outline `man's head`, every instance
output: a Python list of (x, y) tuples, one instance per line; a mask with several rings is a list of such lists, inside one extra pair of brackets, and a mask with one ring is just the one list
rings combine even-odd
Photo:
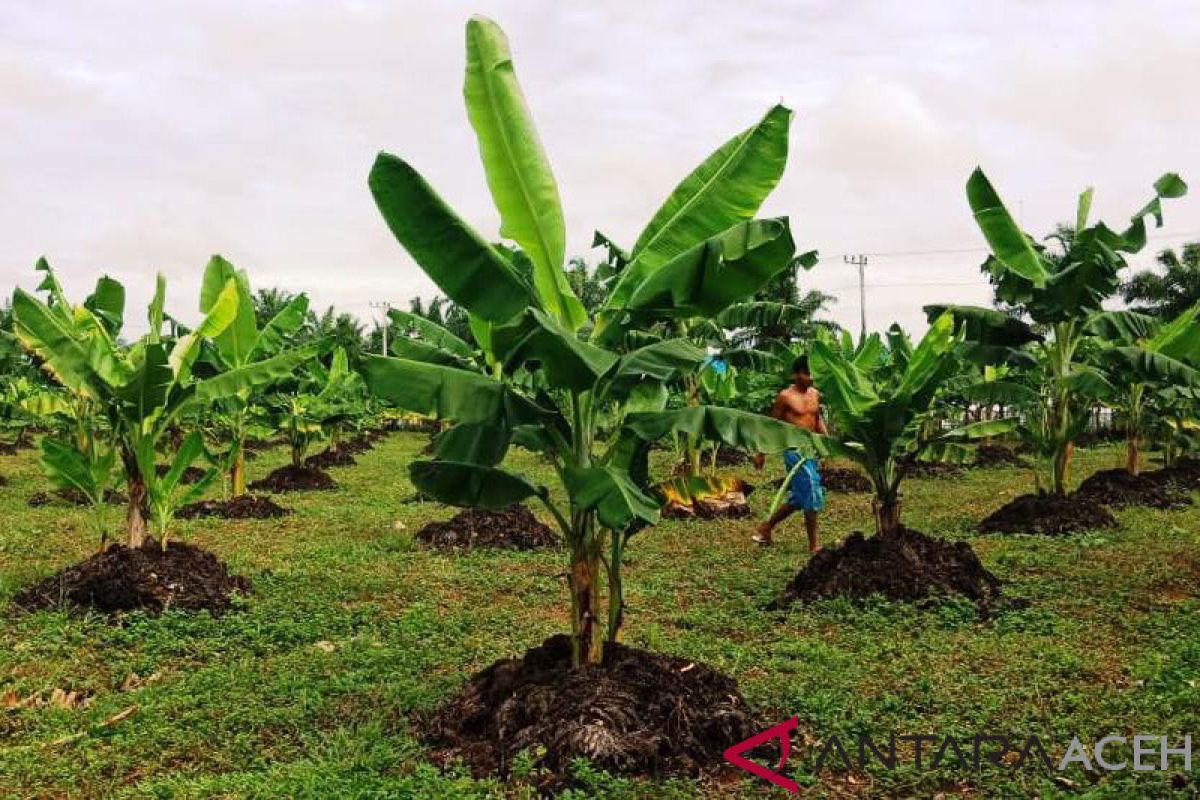
[(813, 382), (809, 366), (808, 357), (806, 354), (802, 354), (793, 361), (792, 368), (792, 378), (795, 385), (802, 390), (806, 390), (812, 386)]

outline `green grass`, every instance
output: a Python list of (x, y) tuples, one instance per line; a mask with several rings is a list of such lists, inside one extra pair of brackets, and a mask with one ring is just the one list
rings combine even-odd
[[(229, 616), (128, 617), (119, 625), (57, 613), (0, 616), (0, 694), (48, 696), (56, 688), (86, 696), (83, 708), (29, 707), (0, 711), (0, 797), (520, 797), (534, 794), (527, 784), (479, 781), (429, 767), (409, 719), (452, 693), (470, 673), (566, 628), (563, 557), (560, 553), (442, 555), (414, 545), (411, 534), (425, 522), (449, 516), (445, 506), (401, 503), (412, 492), (404, 469), (426, 440), (405, 433), (389, 438), (352, 468), (334, 470), (340, 491), (284, 497), (296, 514), (277, 522), (180, 522), (178, 535), (217, 552), (255, 583), (255, 594)], [(798, 714), (805, 742), (865, 733), (1034, 734), (1056, 748), (1075, 730), (1086, 741), (1109, 733), (1181, 736), (1200, 727), (1200, 669), (1198, 509), (1121, 511), (1122, 530), (1067, 538), (975, 537), (972, 523), (1030, 485), (1026, 472), (982, 469), (959, 481), (911, 481), (905, 493), (905, 522), (930, 534), (971, 541), (987, 566), (1009, 582), (1006, 592), (1030, 603), (984, 622), (960, 602), (921, 612), (899, 604), (831, 602), (779, 615), (759, 610), (806, 559), (798, 520), (782, 530), (778, 547), (765, 552), (748, 544), (753, 522), (668, 522), (639, 535), (632, 546), (627, 581), (630, 643), (709, 662), (738, 678), (746, 697), (774, 721)], [(1040, 771), (814, 772), (812, 747), (791, 759), (811, 796), (1020, 796), (1159, 797), (1171, 792), (1170, 776), (1161, 773), (1067, 774), (1068, 783)], [(5, 526), (0, 534), (0, 609), (17, 589), (88, 555), (96, 546), (85, 512), (61, 507), (27, 508), (25, 498), (45, 485), (31, 454), (0, 459)], [(578, 797), (766, 797), (766, 784), (649, 783), (617, 779), (580, 766)], [(832, 542), (869, 523), (866, 496), (832, 495), (823, 531)], [(1120, 463), (1117, 449), (1080, 452), (1079, 473)], [(250, 463), (253, 478), (282, 462), (282, 449)], [(529, 456), (517, 455), (520, 471), (548, 480), (548, 469)], [(752, 498), (760, 514), (772, 493), (766, 487)], [(106, 727), (104, 721), (133, 706), (132, 716)], [(156, 680), (131, 688), (129, 675)]]

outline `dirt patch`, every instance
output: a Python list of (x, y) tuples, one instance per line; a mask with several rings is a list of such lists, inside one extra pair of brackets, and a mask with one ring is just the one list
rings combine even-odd
[(1111, 469), (1096, 472), (1081, 483), (1075, 495), (1116, 508), (1126, 508), (1132, 506), (1147, 506), (1163, 509), (1179, 508), (1193, 503), (1188, 493), (1177, 486), (1168, 475), (1164, 476), (1157, 472), (1149, 472), (1133, 476), (1123, 469)]
[(288, 464), (275, 470), (266, 477), (248, 484), (250, 491), (270, 493), (281, 493), (305, 491), (321, 491), (337, 489), (337, 485), (327, 473), (321, 470), (305, 466), (298, 467)]
[[(195, 467), (189, 466), (183, 472), (181, 478), (181, 483), (186, 484), (195, 484), (202, 480), (207, 474), (205, 470)], [(165, 476), (170, 471), (170, 465), (160, 464), (156, 466), (156, 472), (159, 477)]]
[(1026, 468), (1030, 466), (1029, 462), (1011, 447), (993, 444), (981, 444), (975, 448), (975, 461), (966, 466), (977, 468), (998, 468), (1011, 467)]
[[(30, 507), (41, 507), (49, 505), (57, 501), (61, 501), (78, 506), (89, 506), (91, 503), (85, 494), (77, 489), (69, 488), (65, 489), (57, 489), (51, 492), (39, 491), (30, 495), (27, 502)], [(105, 503), (111, 505), (125, 505), (128, 501), (127, 495), (109, 489), (105, 494)]]
[(304, 463), (307, 467), (317, 469), (326, 469), (334, 467), (344, 467), (353, 466), (357, 463), (352, 454), (343, 448), (336, 450), (327, 449), (322, 452), (307, 458)]
[(852, 493), (857, 492), (869, 492), (873, 490), (869, 479), (858, 469), (833, 467), (820, 469), (822, 486), (828, 491)]
[(8, 486), (9, 482), (5, 476), (1, 475), (0, 474), (0, 487)]
[(1062, 535), (1091, 530), (1115, 528), (1119, 525), (1109, 510), (1093, 499), (1072, 494), (1060, 495), (1046, 493), (1021, 495), (1003, 506), (983, 520), (977, 528), (982, 533), (1020, 533), (1050, 535)]
[(141, 548), (132, 548), (116, 544), (78, 564), (67, 568), (18, 594), (13, 601), (16, 607), (29, 611), (57, 608), (66, 605), (108, 613), (138, 610), (158, 614), (168, 608), (196, 611), (207, 610), (217, 615), (229, 609), (231, 595), (248, 593), (251, 583), (245, 577), (229, 575), (227, 566), (216, 555), (190, 544), (172, 541), (164, 552), (157, 541), (149, 539)]
[(563, 785), (573, 759), (585, 758), (598, 768), (625, 775), (695, 775), (724, 767), (723, 750), (765, 728), (742, 699), (736, 681), (702, 663), (609, 643), (602, 664), (571, 668), (569, 636), (556, 635), (526, 652), (522, 658), (501, 660), (472, 677), (461, 691), (435, 711), (424, 727), (436, 763), (446, 767), (460, 757), (478, 777), (493, 774), (507, 776), (515, 757), (523, 751), (538, 752), (536, 765), (551, 772), (543, 791)]
[(526, 506), (518, 504), (501, 510), (465, 509), (448, 520), (427, 524), (415, 533), (417, 539), (439, 549), (467, 549), (481, 547), (523, 550), (557, 547), (560, 539), (553, 529), (537, 519)]
[(240, 519), (264, 519), (277, 518), (292, 513), (289, 509), (281, 507), (268, 497), (247, 494), (237, 498), (226, 500), (207, 500), (185, 505), (178, 510), (176, 517), (183, 519), (207, 518)]
[(968, 543), (939, 540), (909, 528), (901, 528), (896, 534), (884, 537), (853, 533), (838, 547), (826, 548), (816, 553), (769, 607), (772, 611), (786, 609), (796, 603), (840, 597), (860, 599), (878, 594), (897, 601), (918, 602), (949, 594), (966, 596), (986, 609), (999, 597), (1001, 581), (983, 566)]
[(905, 478), (943, 479), (961, 477), (965, 471), (961, 465), (947, 463), (919, 461), (914, 459), (903, 460), (898, 466), (900, 471)]

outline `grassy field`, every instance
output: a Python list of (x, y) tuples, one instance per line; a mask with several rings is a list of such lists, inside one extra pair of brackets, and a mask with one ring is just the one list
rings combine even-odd
[[(528, 783), (503, 784), (440, 772), (426, 763), (409, 716), (432, 708), (474, 671), (566, 628), (563, 558), (560, 553), (444, 555), (414, 545), (413, 531), (452, 512), (435, 504), (407, 504), (406, 465), (426, 441), (416, 433), (388, 437), (353, 468), (334, 470), (338, 492), (287, 496), (281, 502), (297, 512), (278, 522), (180, 522), (179, 535), (223, 555), (234, 570), (252, 577), (256, 592), (236, 611), (219, 620), (204, 616), (129, 617), (118, 625), (56, 612), (21, 616), (3, 610), (14, 591), (94, 551), (95, 542), (84, 511), (62, 507), (27, 508), (26, 496), (45, 486), (32, 454), (0, 458), (4, 519), (0, 548), (0, 797), (532, 797)], [(792, 755), (799, 781), (810, 796), (1147, 797), (1195, 793), (1197, 784), (1178, 774), (970, 770), (955, 765), (938, 772), (813, 770), (813, 743), (833, 735), (904, 733), (1036, 735), (1057, 753), (1075, 731), (1088, 742), (1106, 734), (1200, 734), (1199, 510), (1119, 512), (1122, 530), (1063, 539), (973, 536), (972, 525), (1004, 501), (1028, 489), (1029, 476), (1017, 470), (975, 470), (959, 481), (918, 480), (907, 484), (905, 512), (909, 525), (943, 537), (969, 539), (987, 566), (1008, 582), (1006, 594), (1029, 601), (982, 622), (969, 604), (949, 603), (919, 612), (903, 605), (831, 602), (779, 615), (759, 610), (806, 560), (799, 521), (781, 531), (779, 547), (764, 552), (748, 544), (753, 522), (667, 522), (635, 539), (627, 579), (630, 643), (708, 662), (738, 678), (744, 694), (772, 721), (798, 714), (808, 750)], [(623, 781), (579, 766), (577, 797), (784, 796), (758, 780), (715, 784)], [(869, 523), (866, 495), (832, 495), (823, 530), (834, 541)], [(1118, 449), (1081, 451), (1079, 475), (1120, 463)], [(50, 698), (56, 688), (83, 699), (6, 709), (3, 699)], [(249, 465), (255, 478), (283, 461), (277, 449)], [(520, 472), (549, 477), (535, 458), (518, 455)], [(765, 489), (752, 498), (760, 514), (771, 498)]]

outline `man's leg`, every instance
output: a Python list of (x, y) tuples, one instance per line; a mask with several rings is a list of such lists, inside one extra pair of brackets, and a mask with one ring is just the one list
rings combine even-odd
[(815, 553), (821, 549), (819, 541), (818, 520), (818, 512), (814, 511), (805, 511), (805, 524), (809, 546), (810, 553)]
[(787, 503), (783, 503), (772, 516), (758, 527), (757, 531), (757, 535), (753, 537), (755, 541), (765, 545), (773, 543), (772, 536), (774, 528), (781, 523), (788, 517), (798, 509)]

